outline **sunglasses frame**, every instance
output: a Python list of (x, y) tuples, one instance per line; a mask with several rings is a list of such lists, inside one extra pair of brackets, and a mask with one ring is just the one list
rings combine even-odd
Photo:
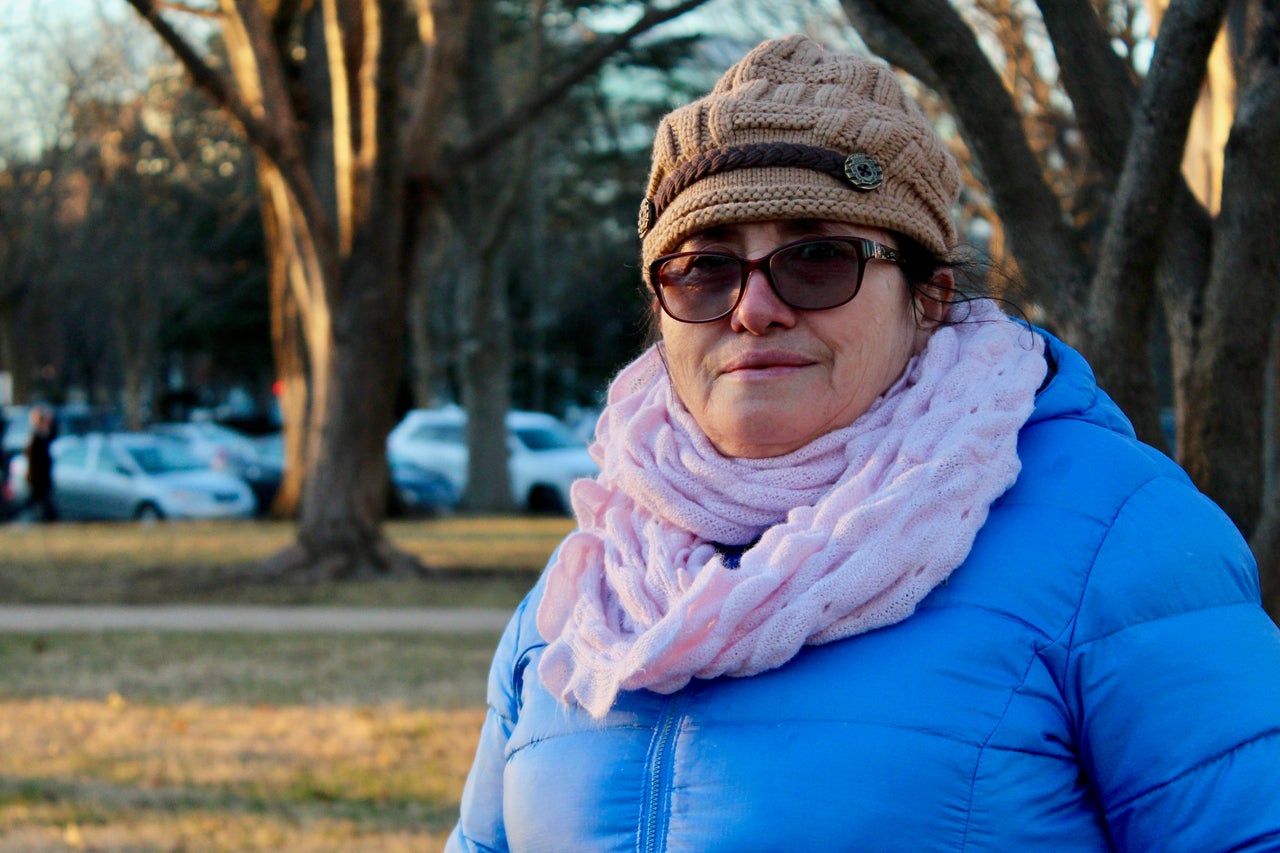
[[(762, 272), (769, 287), (779, 300), (793, 310), (810, 311), (829, 310), (851, 302), (860, 290), (866, 267), (870, 261), (879, 260), (901, 265), (904, 260), (900, 251), (881, 243), (865, 238), (849, 236), (810, 237), (784, 244), (755, 259), (746, 258), (725, 251), (695, 251), (681, 252), (660, 256), (651, 262), (648, 269), (648, 282), (664, 312), (678, 322), (696, 324), (715, 322), (733, 314), (741, 302), (751, 274), (758, 270)], [(848, 297), (834, 304), (815, 309), (794, 305), (784, 297), (775, 283), (770, 263), (779, 253), (808, 244), (831, 242), (854, 245), (859, 262), (857, 278)], [(659, 280), (660, 267), (671, 261), (691, 256), (708, 256), (726, 259), (737, 263), (741, 272), (737, 295), (730, 307), (722, 313), (705, 319), (688, 320), (674, 314), (662, 295), (664, 289)]]

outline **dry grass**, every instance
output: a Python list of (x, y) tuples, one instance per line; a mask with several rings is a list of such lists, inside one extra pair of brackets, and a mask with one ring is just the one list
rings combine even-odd
[[(495, 635), (254, 635), (125, 633), (0, 635), (0, 851), (438, 851), (452, 825), (481, 720), (484, 682)], [(0, 601), (61, 603), (235, 601), (262, 603), (515, 605), (570, 525), (565, 519), (454, 519), (388, 525), (391, 538), (429, 564), (459, 570), (450, 580), (376, 582), (281, 588), (209, 584), (222, 572), (266, 556), (289, 542), (292, 530), (282, 523), (0, 526)]]
[[(170, 522), (154, 524), (104, 523), (23, 524), (0, 527), (4, 562), (49, 563), (104, 566), (173, 565), (221, 565), (264, 558), (290, 542), (295, 528), (289, 523), (265, 521), (223, 521), (215, 522)], [(392, 540), (430, 565), (446, 568), (541, 568), (550, 552), (573, 525), (569, 518), (524, 516), (496, 517), (455, 516), (438, 519), (388, 522), (384, 529)]]
[(453, 821), (480, 724), (488, 660), (497, 638), (491, 635), (176, 635), (108, 633), (0, 637), (0, 850), (9, 851), (358, 851), (440, 850)]
[(0, 728), (0, 847), (7, 851), (88, 850), (119, 851), (439, 851), (451, 826), (482, 713), (479, 709), (444, 711), (397, 706), (325, 707), (138, 705), (113, 695), (102, 701), (47, 699), (3, 702)]
[(132, 632), (27, 634), (0, 634), (0, 699), (62, 698), (100, 700), (115, 693), (141, 703), (174, 704), (196, 701), (206, 704), (338, 705), (401, 704), (417, 707), (449, 709), (473, 706), (483, 701), (488, 664), (497, 641), (496, 634), (217, 634)]
[(513, 606), (524, 594), (572, 523), (567, 518), (511, 517), (457, 518), (389, 523), (385, 529), (392, 540), (431, 567), (454, 570), (449, 578), (425, 583), (414, 579), (290, 586), (221, 582), (222, 578), (239, 576), (238, 569), (272, 554), (291, 542), (293, 526), (276, 522), (177, 522), (152, 525), (112, 524), (9, 525), (0, 527), (0, 603), (282, 603)]

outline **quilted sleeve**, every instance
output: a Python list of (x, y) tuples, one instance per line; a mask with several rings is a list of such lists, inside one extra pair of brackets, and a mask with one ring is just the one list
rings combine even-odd
[(476, 754), (463, 791), (459, 820), (447, 842), (446, 853), (504, 851), (508, 849), (503, 814), (503, 781), (507, 743), (519, 714), (519, 681), (521, 677), (517, 664), (523, 657), (523, 636), (533, 629), (531, 603), (537, 590), (524, 600), (511, 619), (497, 648), (490, 668), (487, 690), (487, 715), (481, 731)]
[(1080, 606), (1071, 643), (1066, 686), (1084, 766), (1099, 795), (1113, 843), (1119, 851), (1255, 851), (1280, 849), (1280, 632), (1260, 606), (1257, 571), (1248, 547), (1226, 516), (1188, 484), (1163, 478), (1148, 482), (1124, 503), (1099, 548)]

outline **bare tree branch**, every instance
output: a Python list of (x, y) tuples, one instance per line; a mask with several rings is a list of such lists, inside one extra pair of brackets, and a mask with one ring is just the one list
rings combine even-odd
[[(1071, 99), (1077, 120), (1093, 158), (1102, 173), (1112, 185), (1119, 179), (1133, 124), (1133, 112), (1138, 99), (1138, 87), (1125, 64), (1112, 48), (1110, 39), (1089, 0), (1037, 0), (1055, 51), (1064, 88)], [(1190, 233), (1208, 234), (1208, 216), (1183, 179), (1178, 181), (1178, 199), (1171, 212), (1171, 227), (1190, 229)], [(1193, 277), (1175, 274), (1170, 284), (1182, 291), (1192, 288)], [(1188, 295), (1184, 291), (1180, 298), (1184, 301)]]
[[(249, 141), (269, 159), (276, 163), (314, 231), (331, 227), (308, 177), (297, 142), (288, 128), (295, 122), (284, 85), (283, 74), (277, 63), (273, 75), (271, 63), (264, 61), (264, 45), (254, 44), (254, 51), (259, 61), (265, 97), (271, 106), (259, 115), (240, 96), (224, 77), (211, 68), (200, 55), (160, 14), (156, 0), (127, 0), (178, 57), (198, 87), (205, 91), (216, 103), (226, 109), (241, 127)], [(267, 31), (264, 18), (258, 26), (248, 27), (250, 39), (262, 39)], [(244, 12), (252, 19), (262, 17), (256, 2), (241, 3)]]
[(156, 7), (159, 9), (166, 9), (193, 16), (214, 19), (220, 18), (220, 14), (216, 9), (192, 6), (175, 0), (156, 0)]
[(226, 80), (209, 66), (196, 50), (159, 13), (160, 8), (171, 5), (154, 2), (150, 0), (126, 0), (152, 28), (176, 55), (199, 88), (203, 90), (219, 105), (228, 110), (253, 144), (278, 161), (280, 144), (267, 124), (256, 117)]
[(1134, 106), (1137, 100), (1137, 86), (1125, 64), (1112, 48), (1111, 41), (1092, 3), (1087, 0), (1036, 0), (1055, 51), (1063, 87), (1072, 101), (1077, 121), (1092, 154), (1102, 173), (1112, 182), (1117, 179), (1123, 167), (1125, 150), (1129, 139)]
[[(610, 38), (601, 40), (582, 53), (577, 62), (507, 114), (447, 155), (446, 160), (451, 171), (470, 165), (511, 140), (575, 85), (596, 71), (608, 58), (627, 48), (635, 38), (660, 24), (676, 18), (704, 4), (708, 0), (684, 0), (674, 6), (667, 8), (649, 8), (632, 26)], [(433, 179), (437, 182), (444, 180), (447, 176), (434, 174)]]
[(873, 52), (895, 66), (899, 67), (935, 91), (942, 91), (942, 84), (934, 70), (905, 33), (882, 13), (873, 0), (843, 0), (842, 5), (846, 14), (863, 40)]
[[(411, 108), (403, 135), (403, 147), (409, 158), (407, 169), (409, 175), (420, 180), (429, 175), (439, 161), (444, 139), (442, 120), (460, 87), (459, 75), (465, 66), (466, 34), (469, 23), (476, 10), (476, 0), (430, 0), (429, 11), (422, 13), (429, 22), (424, 40), (427, 52), (413, 89), (417, 97)], [(439, 21), (450, 21), (451, 26), (441, 27)]]

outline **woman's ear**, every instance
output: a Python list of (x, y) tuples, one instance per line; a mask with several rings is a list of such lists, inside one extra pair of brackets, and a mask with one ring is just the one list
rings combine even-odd
[(922, 329), (931, 330), (944, 321), (955, 292), (954, 274), (949, 267), (938, 267), (929, 281), (915, 286), (913, 294), (913, 305), (915, 312), (917, 326)]

